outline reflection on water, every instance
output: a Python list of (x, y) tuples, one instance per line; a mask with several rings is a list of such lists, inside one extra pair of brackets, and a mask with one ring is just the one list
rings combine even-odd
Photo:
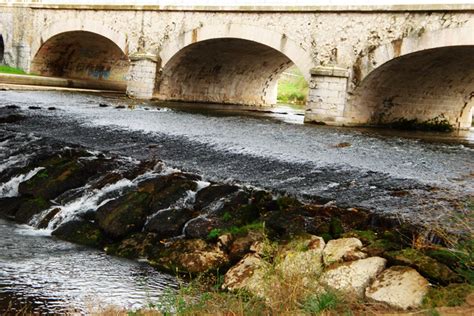
[(0, 315), (4, 312), (11, 301), (14, 309), (27, 305), (40, 314), (69, 312), (76, 311), (83, 312), (91, 308), (102, 307), (110, 305), (126, 308), (136, 308), (151, 302), (159, 302), (161, 296), (171, 289), (175, 289), (177, 284), (174, 277), (155, 271), (145, 263), (141, 263), (109, 256), (99, 251), (65, 242), (56, 240), (44, 234), (40, 231), (24, 226), (19, 226), (0, 220)]

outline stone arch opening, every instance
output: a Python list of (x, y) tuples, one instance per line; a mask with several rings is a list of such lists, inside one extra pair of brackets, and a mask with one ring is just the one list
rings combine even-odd
[(4, 58), (5, 46), (2, 34), (0, 34), (0, 64), (3, 64), (4, 62)]
[(254, 41), (237, 38), (217, 38), (196, 42), (186, 46), (180, 50), (165, 63), (158, 77), (154, 96), (160, 99), (186, 101), (253, 105), (257, 106), (274, 105), (277, 100), (277, 82), (280, 76), (285, 70), (294, 65), (293, 61), (283, 53), (271, 47)]
[(369, 73), (354, 91), (349, 99), (349, 109), (346, 115), (361, 123), (379, 125), (403, 123), (409, 121), (415, 121), (428, 127), (430, 123), (443, 122), (448, 123), (455, 129), (467, 129), (471, 128), (474, 100), (474, 45), (466, 45), (464, 46), (456, 46), (433, 48), (403, 55), (393, 59), (379, 66)]
[(33, 59), (31, 66), (31, 72), (45, 76), (58, 77), (74, 79), (81, 79), (107, 81), (125, 81), (130, 65), (128, 58), (121, 48), (116, 45), (113, 41), (101, 35), (87, 31), (68, 31), (51, 37), (40, 46)]

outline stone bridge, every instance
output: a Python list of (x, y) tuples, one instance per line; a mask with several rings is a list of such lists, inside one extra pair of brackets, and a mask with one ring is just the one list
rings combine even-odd
[(419, 122), (445, 121), (460, 130), (471, 127), (474, 98), (474, 5), (347, 6), (283, 7), (181, 7), (108, 5), (48, 5), (42, 4), (14, 5), (2, 4), (0, 8), (0, 58), (7, 64), (40, 75), (126, 83), (128, 95), (138, 98), (210, 102), (263, 106), (276, 104), (276, 84), (280, 74), (294, 64), (301, 70), (310, 87), (305, 116), (306, 121), (337, 125), (377, 125), (415, 119)]

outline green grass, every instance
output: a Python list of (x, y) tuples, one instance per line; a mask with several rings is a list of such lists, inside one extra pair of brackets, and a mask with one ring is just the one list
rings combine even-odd
[(301, 73), (296, 67), (293, 67), (284, 72), (289, 75), (283, 74), (278, 82), (278, 93), (277, 97), (278, 103), (294, 104), (305, 105), (308, 92), (308, 85), (305, 79)]
[(4, 65), (0, 65), (0, 73), (15, 74), (26, 74), (23, 70), (16, 68)]

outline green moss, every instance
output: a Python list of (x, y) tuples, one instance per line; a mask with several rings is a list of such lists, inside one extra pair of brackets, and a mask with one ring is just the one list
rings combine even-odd
[(276, 201), (278, 206), (281, 211), (286, 210), (292, 207), (298, 207), (302, 205), (296, 198), (288, 196), (281, 196), (283, 197), (279, 197)]
[(230, 221), (232, 219), (232, 215), (228, 212), (226, 212), (222, 215), (222, 219), (227, 222), (228, 221)]
[(396, 264), (400, 264), (410, 266), (414, 268), (423, 275), (431, 280), (445, 284), (458, 280), (459, 278), (449, 267), (437, 261), (430, 257), (415, 249), (410, 248), (406, 248), (399, 251), (395, 251), (387, 252), (386, 255), (389, 260)]
[(463, 305), (466, 299), (466, 297), (474, 291), (474, 286), (467, 284), (451, 284), (445, 287), (431, 287), (428, 293), (425, 297), (422, 305), (426, 308), (442, 307), (444, 306), (453, 307)]
[(8, 66), (4, 65), (0, 65), (0, 73), (13, 74), (26, 74), (26, 72), (21, 69)]
[(329, 228), (330, 233), (333, 237), (334, 238), (339, 238), (344, 232), (344, 228), (343, 228), (341, 219), (336, 217), (331, 217)]
[(216, 239), (221, 235), (223, 234), (222, 230), (218, 228), (215, 228), (211, 230), (207, 236), (208, 241), (209, 240), (213, 240)]

